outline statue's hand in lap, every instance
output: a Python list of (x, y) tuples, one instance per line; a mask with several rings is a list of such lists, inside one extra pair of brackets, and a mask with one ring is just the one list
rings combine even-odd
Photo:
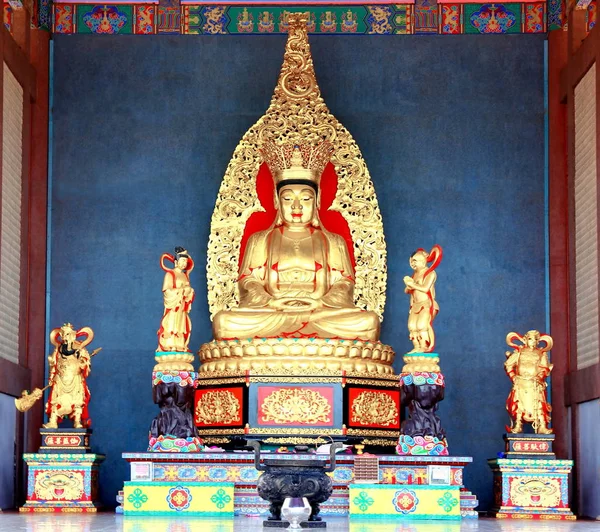
[(270, 306), (275, 309), (287, 311), (302, 311), (313, 310), (322, 307), (322, 302), (308, 297), (294, 297), (290, 298), (286, 298), (274, 299), (270, 302)]

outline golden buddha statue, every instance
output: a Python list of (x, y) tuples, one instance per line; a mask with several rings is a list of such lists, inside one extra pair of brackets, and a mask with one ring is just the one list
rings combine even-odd
[[(546, 379), (550, 374), (553, 367), (549, 362), (547, 353), (553, 347), (553, 339), (548, 335), (542, 335), (536, 330), (530, 330), (522, 337), (514, 332), (509, 333), (506, 338), (507, 345), (514, 347), (514, 351), (506, 351), (507, 359), (504, 364), (505, 370), (512, 382), (513, 386), (506, 403), (506, 407), (511, 419), (511, 426), (505, 428), (512, 433), (523, 433), (523, 422), (530, 422), (536, 434), (552, 434), (553, 430), (549, 428), (551, 407), (547, 400), (546, 391), (547, 386)], [(515, 344), (513, 340), (519, 340), (522, 344)], [(539, 347), (540, 342), (545, 342), (545, 346)]]
[[(208, 300), (214, 337), (199, 348), (200, 365), (194, 410), (198, 434), (213, 444), (231, 443), (232, 438), (255, 438), (274, 446), (316, 443), (324, 433), (333, 438), (377, 436), (371, 443), (397, 445), (398, 432), (388, 419), (399, 411), (399, 381), (393, 370), (394, 350), (378, 340), (384, 310), (387, 276), (385, 239), (382, 220), (373, 183), (357, 143), (327, 108), (317, 83), (307, 35), (315, 18), (308, 13), (286, 13), (288, 37), (282, 67), (269, 109), (244, 135), (235, 150), (223, 178), (212, 215), (207, 257)], [(363, 391), (355, 398), (350, 392), (351, 387), (381, 385), (380, 394)], [(356, 399), (372, 417), (353, 415), (350, 403)], [(345, 426), (343, 411), (353, 420)], [(214, 408), (217, 403), (227, 408)]]
[(374, 312), (358, 309), (354, 304), (354, 272), (346, 243), (341, 236), (327, 231), (322, 226), (318, 216), (319, 180), (332, 151), (331, 143), (325, 142), (313, 149), (306, 145), (277, 147), (271, 142), (264, 144), (262, 152), (275, 181), (277, 218), (270, 229), (256, 233), (250, 237), (243, 259), (238, 280), (240, 303), (238, 308), (217, 313), (213, 321), (213, 333), (216, 340), (243, 338), (316, 338), (378, 341), (381, 321)]
[(366, 164), (354, 139), (329, 111), (322, 98), (315, 76), (307, 33), (312, 20), (308, 13), (293, 13), (288, 15), (289, 29), (283, 64), (269, 109), (245, 134), (236, 149), (225, 173), (212, 216), (207, 262), (208, 303), (213, 325), (213, 340), (202, 345), (199, 350), (201, 379), (249, 372), (312, 373), (393, 375), (394, 350), (378, 341), (384, 311), (387, 274), (385, 236), (376, 194)]

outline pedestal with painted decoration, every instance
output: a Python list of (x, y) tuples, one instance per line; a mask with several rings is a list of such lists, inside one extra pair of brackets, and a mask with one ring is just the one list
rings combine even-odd
[(20, 512), (96, 512), (100, 505), (98, 501), (98, 475), (100, 465), (106, 456), (90, 452), (90, 439), (92, 431), (88, 429), (41, 429), (42, 445), (38, 453), (23, 454), (23, 458), (28, 465), (27, 496), (25, 505), (20, 508)]
[[(438, 404), (444, 399), (446, 382), (439, 366), (439, 354), (434, 352), (417, 352), (404, 355), (403, 359), (405, 363), (400, 376), (402, 403), (407, 409), (408, 415), (402, 424), (396, 452), (410, 464), (412, 474), (407, 475), (406, 487), (395, 491), (376, 490), (365, 498), (374, 500), (374, 506), (365, 509), (365, 503), (351, 505), (351, 515), (364, 516), (381, 513), (385, 516), (397, 515), (409, 519), (432, 519), (477, 518), (478, 514), (475, 509), (478, 505), (477, 497), (462, 485), (463, 468), (453, 470), (456, 464), (464, 465), (473, 460), (469, 457), (454, 457), (450, 455), (445, 431), (438, 413)], [(459, 473), (461, 480), (457, 483), (453, 476)]]
[(504, 435), (505, 449), (498, 458), (487, 460), (494, 474), (494, 506), (491, 512), (492, 516), (501, 519), (573, 520), (577, 519), (569, 507), (569, 495), (568, 482), (573, 463), (571, 460), (557, 460), (551, 448), (556, 435), (548, 434), (509, 433)]

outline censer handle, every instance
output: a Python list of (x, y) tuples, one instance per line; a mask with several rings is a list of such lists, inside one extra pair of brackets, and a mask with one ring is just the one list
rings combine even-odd
[(329, 466), (325, 468), (325, 472), (331, 472), (335, 470), (336, 466), (336, 451), (339, 449), (343, 448), (343, 444), (339, 442), (338, 442), (331, 444), (330, 453), (330, 466)]
[(255, 453), (254, 460), (255, 468), (259, 471), (265, 471), (266, 467), (260, 464), (260, 444), (258, 441), (254, 440), (248, 440), (248, 446), (252, 447), (254, 450), (254, 455)]

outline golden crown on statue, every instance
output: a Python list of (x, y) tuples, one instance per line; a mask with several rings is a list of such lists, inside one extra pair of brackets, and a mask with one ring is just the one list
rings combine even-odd
[(276, 185), (284, 181), (295, 180), (310, 181), (318, 187), (320, 179), (325, 167), (328, 163), (334, 150), (333, 145), (328, 141), (324, 141), (315, 146), (307, 143), (301, 144), (284, 144), (278, 147), (273, 141), (268, 141), (262, 144), (261, 153), (270, 170)]

